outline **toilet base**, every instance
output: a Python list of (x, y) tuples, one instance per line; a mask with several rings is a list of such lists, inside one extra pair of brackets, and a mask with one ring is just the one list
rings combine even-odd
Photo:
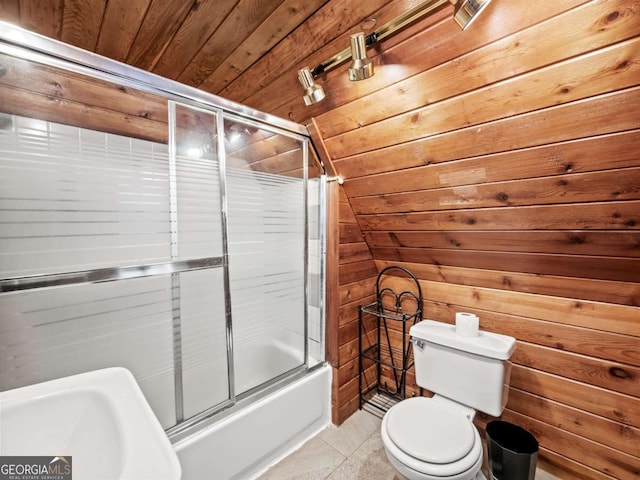
[(443, 477), (434, 476), (419, 472), (408, 467), (400, 462), (388, 452), (385, 447), (385, 452), (389, 461), (396, 471), (398, 475), (398, 477), (404, 480), (487, 480), (481, 469), (483, 458), (482, 455), (472, 468), (458, 475)]

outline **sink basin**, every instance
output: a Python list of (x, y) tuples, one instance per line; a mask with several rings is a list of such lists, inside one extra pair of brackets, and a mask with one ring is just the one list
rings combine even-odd
[(131, 373), (123, 368), (108, 368), (6, 391), (0, 393), (0, 456), (31, 456), (72, 457), (73, 480), (180, 480), (181, 470), (176, 453)]

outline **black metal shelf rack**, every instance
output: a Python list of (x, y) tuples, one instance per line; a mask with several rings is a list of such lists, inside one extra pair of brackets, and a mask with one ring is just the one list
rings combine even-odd
[[(409, 328), (422, 318), (423, 308), (423, 299), (421, 287), (415, 275), (406, 268), (398, 266), (389, 266), (379, 273), (376, 283), (376, 301), (367, 305), (361, 305), (359, 309), (359, 377), (360, 407), (381, 416), (394, 404), (406, 397), (406, 388), (407, 372), (413, 365), (412, 345), (409, 339)], [(413, 282), (413, 288), (397, 293), (391, 288), (383, 288), (384, 275), (397, 274), (409, 277)], [(382, 378), (385, 371), (394, 380), (390, 383)], [(375, 379), (371, 382), (369, 378), (372, 370), (375, 370)], [(401, 335), (401, 342), (397, 341), (397, 335)], [(396, 341), (391, 340), (396, 336)]]

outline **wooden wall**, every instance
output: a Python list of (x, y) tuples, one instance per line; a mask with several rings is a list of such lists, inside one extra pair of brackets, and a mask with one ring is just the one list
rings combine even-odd
[[(347, 34), (358, 30), (365, 17), (345, 19), (344, 33), (305, 58), (290, 63), (253, 92), (239, 88), (259, 81), (247, 77), (227, 90), (252, 106), (314, 125), (334, 171), (346, 179), (340, 205), (340, 266), (336, 282), (339, 307), (338, 321), (330, 317), (330, 329), (337, 329), (342, 358), (338, 365), (337, 421), (356, 408), (348, 399), (353, 396), (354, 325), (358, 303), (370, 300), (373, 286), (369, 252), (379, 270), (392, 263), (408, 267), (420, 278), (426, 297), (426, 317), (451, 323), (457, 310), (479, 314), (482, 329), (516, 336), (518, 343), (511, 382), (510, 401), (502, 418), (531, 430), (541, 443), (541, 463), (564, 479), (631, 479), (640, 477), (640, 4), (635, 0), (561, 0), (557, 1), (493, 0), (486, 13), (464, 32), (451, 21), (451, 5), (383, 43), (375, 54), (376, 76), (358, 84), (348, 82), (345, 67), (337, 68), (320, 81), (328, 92), (326, 101), (311, 107), (303, 106), (295, 81), (295, 68), (320, 62), (346, 44)], [(378, 6), (380, 19), (393, 8), (392, 3)], [(307, 23), (313, 39), (313, 16)], [(478, 416), (480, 426), (489, 419)]]

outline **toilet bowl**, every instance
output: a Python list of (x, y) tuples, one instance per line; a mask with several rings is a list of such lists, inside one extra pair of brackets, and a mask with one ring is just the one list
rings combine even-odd
[(389, 461), (400, 474), (410, 480), (468, 480), (485, 478), (480, 471), (483, 460), (483, 450), (479, 433), (473, 424), (474, 410), (440, 397), (415, 397), (403, 401), (392, 407), (384, 416), (381, 427), (381, 436)]

